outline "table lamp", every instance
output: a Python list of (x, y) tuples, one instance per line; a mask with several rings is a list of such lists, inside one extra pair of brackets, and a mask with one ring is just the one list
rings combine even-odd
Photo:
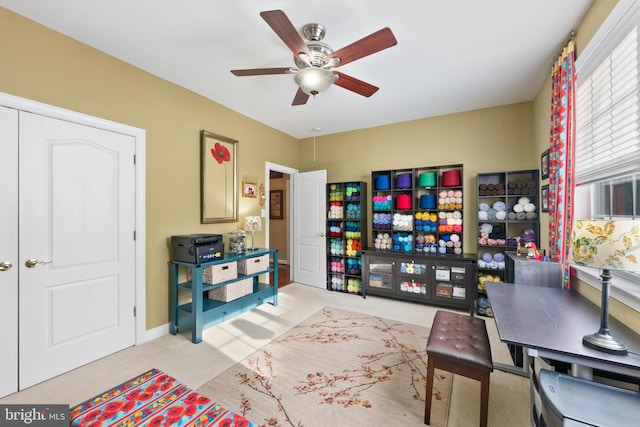
[(583, 345), (601, 351), (613, 354), (627, 354), (627, 347), (611, 336), (608, 324), (608, 312), (611, 275), (610, 270), (635, 271), (640, 271), (640, 221), (632, 220), (577, 220), (574, 224), (571, 237), (571, 245), (567, 262), (576, 265), (602, 269), (601, 278), (602, 285), (601, 298), (601, 325), (599, 331), (583, 337)]
[(261, 216), (247, 216), (245, 218), (244, 231), (250, 231), (252, 235), (251, 246), (250, 250), (255, 250), (255, 237), (254, 233), (261, 230)]

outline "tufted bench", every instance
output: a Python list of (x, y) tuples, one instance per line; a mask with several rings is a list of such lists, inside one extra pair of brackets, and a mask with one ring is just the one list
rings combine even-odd
[(426, 349), (428, 357), (425, 414), (424, 424), (429, 424), (433, 393), (434, 369), (440, 369), (480, 381), (481, 387), (480, 427), (487, 427), (490, 374), (493, 370), (490, 344), (484, 320), (475, 317), (439, 310), (436, 314), (432, 325)]

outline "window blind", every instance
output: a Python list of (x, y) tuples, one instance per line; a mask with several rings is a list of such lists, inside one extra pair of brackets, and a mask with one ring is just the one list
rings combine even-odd
[(640, 170), (640, 33), (638, 25), (634, 25), (625, 37), (596, 65), (588, 75), (577, 75), (576, 96), (576, 147), (575, 178), (578, 185)]

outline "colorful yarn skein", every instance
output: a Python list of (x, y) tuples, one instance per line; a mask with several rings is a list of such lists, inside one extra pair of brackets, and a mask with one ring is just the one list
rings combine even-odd
[(345, 271), (344, 262), (341, 258), (332, 258), (334, 257), (330, 258), (330, 263), (329, 268), (330, 272), (337, 273), (342, 273)]
[(361, 211), (360, 204), (358, 203), (348, 203), (347, 206), (346, 218), (349, 219), (360, 219), (361, 217)]
[(360, 279), (354, 278), (349, 278), (347, 281), (347, 291), (350, 293), (361, 293), (362, 291), (362, 283)]
[(391, 229), (392, 225), (392, 215), (389, 213), (373, 213), (373, 229), (381, 229), (385, 230), (387, 229)]
[(343, 218), (343, 206), (341, 202), (337, 202), (333, 201), (335, 202), (330, 202), (328, 217), (330, 219), (339, 219)]
[(352, 275), (361, 275), (362, 269), (362, 264), (361, 259), (351, 258), (347, 258), (346, 271), (347, 274)]
[(346, 224), (345, 237), (348, 238), (355, 239), (359, 239), (361, 238), (361, 234), (360, 223), (351, 221), (347, 221)]
[(340, 256), (344, 255), (343, 241), (340, 239), (330, 239), (329, 242), (329, 246), (330, 254), (333, 255)]
[(396, 251), (411, 252), (413, 249), (413, 233), (401, 232), (399, 233), (394, 233), (392, 237), (393, 245), (393, 250)]
[(357, 256), (359, 253), (361, 249), (361, 242), (360, 240), (352, 239), (347, 239), (346, 244), (346, 251), (345, 251), (347, 256)]
[(373, 200), (373, 211), (390, 211), (392, 208), (392, 198), (391, 194), (386, 196), (374, 196), (372, 200)]
[(329, 237), (343, 237), (342, 222), (334, 221), (330, 221), (328, 225), (329, 231)]
[(407, 215), (396, 213), (393, 216), (393, 223), (392, 221), (394, 231), (413, 231), (413, 215)]
[(343, 199), (343, 189), (342, 184), (331, 184), (329, 187), (329, 201), (342, 201)]
[(345, 192), (346, 200), (349, 201), (355, 201), (360, 200), (360, 193), (361, 189), (359, 183), (347, 183), (346, 185)]
[(344, 278), (341, 276), (336, 275), (332, 275), (331, 278), (331, 289), (334, 290), (339, 291), (343, 291), (344, 282)]
[(375, 238), (374, 241), (374, 246), (376, 249), (383, 250), (389, 250), (393, 248), (393, 240), (389, 233), (378, 233)]

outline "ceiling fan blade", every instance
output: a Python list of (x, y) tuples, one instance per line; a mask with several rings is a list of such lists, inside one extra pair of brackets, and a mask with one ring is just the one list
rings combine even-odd
[(292, 103), (292, 106), (303, 105), (307, 103), (309, 96), (309, 95), (304, 92), (303, 92), (301, 88), (298, 88), (298, 90), (296, 94)]
[(249, 69), (235, 70), (231, 70), (231, 73), (237, 76), (253, 76), (260, 75), (283, 74), (288, 74), (297, 71), (289, 67), (281, 67), (277, 68), (263, 68)]
[(337, 71), (333, 71), (334, 74), (338, 75), (338, 79), (334, 81), (334, 85), (336, 85), (366, 97), (369, 97), (379, 90), (379, 88), (370, 84), (343, 73)]
[(304, 59), (300, 57), (300, 53), (304, 53), (310, 57), (310, 53), (305, 42), (286, 15), (282, 10), (273, 10), (271, 11), (265, 11), (260, 13), (261, 16), (281, 39), (292, 52), (294, 56), (304, 61)]
[(353, 61), (375, 53), (398, 44), (397, 41), (391, 30), (387, 27), (384, 28), (361, 39), (328, 55), (327, 60), (334, 58), (340, 58), (339, 67)]

